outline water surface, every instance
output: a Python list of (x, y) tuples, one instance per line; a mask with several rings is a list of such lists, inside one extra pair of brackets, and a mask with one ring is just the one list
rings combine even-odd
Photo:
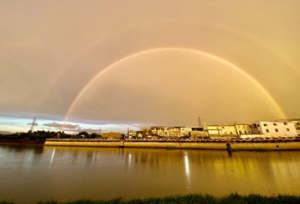
[(0, 146), (0, 199), (8, 199), (20, 203), (29, 203), (54, 198), (62, 201), (85, 198), (96, 199), (106, 199), (120, 197), (127, 199), (132, 198), (158, 196), (193, 193), (207, 193), (215, 195), (222, 195), (234, 192), (243, 194), (256, 193), (268, 195), (280, 193), (285, 194), (300, 194), (300, 152), (293, 151), (287, 152), (234, 152), (231, 157), (224, 151), (178, 150), (150, 149), (89, 148), (79, 147), (51, 147), (27, 148), (8, 146)]

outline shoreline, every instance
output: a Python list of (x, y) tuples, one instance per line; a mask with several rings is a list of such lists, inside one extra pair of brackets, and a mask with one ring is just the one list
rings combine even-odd
[[(178, 195), (159, 197), (139, 198), (129, 199), (129, 200), (121, 198), (107, 199), (96, 200), (88, 199), (80, 199), (64, 201), (60, 201), (52, 198), (48, 200), (44, 201), (39, 201), (36, 203), (43, 204), (101, 204), (99, 203), (107, 204), (111, 203), (116, 204), (124, 204), (143, 203), (147, 204), (160, 203), (195, 203), (218, 204), (239, 203), (250, 203), (257, 204), (261, 203), (278, 204), (295, 204), (300, 202), (300, 195), (291, 195), (279, 194), (268, 196), (257, 194), (253, 194), (243, 195), (235, 193), (222, 196), (215, 196), (208, 194), (194, 194)], [(4, 200), (0, 202), (0, 203), (7, 204), (13, 204), (14, 202), (10, 200)]]
[(216, 150), (227, 151), (227, 143), (230, 143), (231, 149), (233, 152), (236, 151), (300, 151), (300, 141), (294, 141), (274, 142), (276, 141), (268, 142), (182, 142), (166, 141), (162, 142), (154, 141), (103, 141), (70, 141), (51, 141), (47, 140), (43, 146), (54, 146), (77, 147), (99, 147), (122, 148), (148, 148), (171, 149), (187, 149), (210, 150)]

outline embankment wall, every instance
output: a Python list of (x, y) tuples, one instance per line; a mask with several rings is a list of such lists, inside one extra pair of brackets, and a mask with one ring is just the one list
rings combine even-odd
[[(45, 146), (73, 146), (80, 147), (78, 146), (87, 147), (116, 147), (121, 148), (119, 147), (130, 148), (166, 148), (183, 149), (187, 149), (220, 150), (227, 150), (226, 143), (219, 143), (215, 142), (211, 143), (191, 142), (124, 142), (120, 141), (106, 142), (81, 142), (75, 141), (77, 142), (59, 141), (46, 141)], [(255, 151), (260, 150), (300, 150), (300, 142), (272, 142), (256, 143), (252, 142), (250, 143), (245, 142), (241, 143), (230, 143), (232, 150), (246, 150), (250, 151), (251, 150)]]

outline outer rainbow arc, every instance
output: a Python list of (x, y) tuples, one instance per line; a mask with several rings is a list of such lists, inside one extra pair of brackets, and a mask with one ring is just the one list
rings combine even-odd
[(194, 53), (204, 56), (217, 61), (226, 65), (243, 75), (262, 91), (265, 95), (271, 101), (282, 118), (286, 118), (285, 114), (277, 102), (271, 95), (259, 82), (246, 72), (242, 69), (236, 65), (218, 56), (203, 51), (191, 49), (181, 48), (157, 48), (159, 49), (155, 49), (143, 51), (139, 52), (123, 58), (103, 69), (88, 82), (81, 90), (75, 98), (69, 107), (65, 116), (64, 121), (68, 120), (69, 116), (73, 110), (79, 100), (88, 88), (102, 75), (115, 66), (131, 58), (146, 54), (155, 52), (168, 51), (182, 51)]

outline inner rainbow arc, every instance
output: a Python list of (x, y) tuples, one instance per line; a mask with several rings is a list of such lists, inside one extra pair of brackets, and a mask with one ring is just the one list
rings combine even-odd
[(255, 78), (236, 65), (216, 55), (214, 55), (210, 53), (199, 50), (183, 48), (170, 48), (166, 47), (168, 48), (160, 48), (143, 51), (127, 56), (117, 61), (106, 67), (96, 74), (80, 91), (76, 96), (67, 110), (66, 114), (64, 118), (64, 121), (68, 121), (69, 117), (77, 103), (83, 95), (95, 81), (108, 71), (119, 64), (123, 63), (125, 61), (135, 57), (156, 52), (169, 51), (181, 51), (188, 52), (201, 55), (202, 56), (212, 59), (221, 63), (233, 69), (245, 77), (252, 83), (261, 90), (264, 95), (270, 100), (275, 107), (276, 109), (283, 119), (287, 117), (286, 116), (284, 112), (281, 108), (277, 101), (272, 96)]

